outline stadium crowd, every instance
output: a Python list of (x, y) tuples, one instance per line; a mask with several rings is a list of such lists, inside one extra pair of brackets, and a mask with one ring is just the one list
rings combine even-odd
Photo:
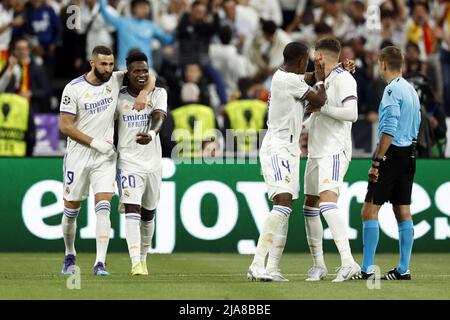
[[(416, 86), (422, 103), (422, 126), (417, 140), (421, 157), (443, 157), (446, 141), (446, 116), (450, 117), (450, 0), (413, 1), (387, 0), (191, 0), (0, 0), (0, 91), (16, 95), (0, 95), (0, 128), (16, 104), (28, 103), (29, 107), (27, 133), (28, 148), (27, 155), (32, 155), (32, 145), (43, 136), (59, 134), (48, 125), (52, 115), (57, 116), (62, 89), (71, 80), (86, 72), (89, 67), (88, 60), (93, 46), (104, 45), (114, 48), (117, 68), (123, 70), (125, 59), (130, 50), (137, 49), (147, 54), (150, 66), (159, 79), (158, 85), (168, 89), (169, 117), (161, 134), (164, 156), (169, 156), (176, 141), (170, 141), (173, 130), (179, 128), (193, 131), (193, 122), (198, 121), (203, 124), (201, 139), (215, 139), (207, 134), (208, 129), (259, 130), (264, 128), (271, 76), (282, 63), (282, 51), (287, 43), (297, 40), (313, 46), (318, 39), (329, 36), (337, 37), (342, 43), (341, 61), (354, 60), (356, 64), (355, 78), (358, 85), (358, 102), (359, 120), (353, 126), (354, 148), (367, 156), (374, 150), (372, 125), (378, 121), (377, 109), (385, 86), (379, 76), (377, 62), (380, 49), (389, 45), (396, 45), (404, 50), (405, 56), (404, 76)], [(222, 149), (249, 152), (254, 142), (245, 139), (240, 142), (224, 144)], [(58, 150), (58, 144), (53, 141), (51, 147)], [(310, 71), (313, 66), (311, 53)]]

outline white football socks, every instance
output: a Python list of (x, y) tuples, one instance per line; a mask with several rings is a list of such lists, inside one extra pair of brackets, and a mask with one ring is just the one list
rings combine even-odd
[(99, 262), (105, 263), (107, 250), (109, 242), (110, 231), (111, 227), (110, 218), (110, 208), (111, 210), (110, 201), (103, 200), (98, 202), (95, 208), (96, 216), (96, 243), (97, 253), (96, 258), (95, 265)]
[(140, 251), (140, 257), (141, 261), (146, 261), (147, 255), (148, 252), (151, 246), (152, 240), (154, 233), (155, 226), (154, 222), (155, 220), (154, 218), (150, 221), (145, 221), (141, 220), (140, 223), (141, 242)]
[(141, 245), (140, 244), (141, 240), (140, 223), (141, 215), (138, 213), (125, 213), (126, 224), (125, 229), (127, 243), (130, 257), (132, 265), (140, 263), (140, 249)]
[(313, 261), (313, 266), (325, 267), (323, 252), (323, 226), (320, 217), (320, 210), (321, 209), (307, 206), (303, 206), (305, 220), (305, 224), (307, 239)]
[(285, 246), (287, 234), (289, 216), (291, 212), (291, 209), (287, 207), (275, 205), (272, 209), (265, 221), (258, 242), (254, 258), (252, 264), (253, 265), (259, 268), (264, 268), (266, 255), (270, 252), (267, 269), (271, 271), (278, 269), (279, 262)]
[(352, 256), (351, 250), (346, 230), (346, 226), (340, 213), (336, 203), (330, 202), (323, 202), (319, 205), (321, 214), (323, 215), (330, 229), (335, 243), (337, 247), (340, 254), (342, 266), (347, 266), (352, 264), (355, 262)]
[(76, 252), (74, 244), (75, 242), (77, 222), (76, 224), (77, 216), (81, 208), (75, 209), (64, 208), (62, 219), (62, 227), (63, 235), (65, 246), (65, 255), (70, 255), (68, 254), (76, 255)]

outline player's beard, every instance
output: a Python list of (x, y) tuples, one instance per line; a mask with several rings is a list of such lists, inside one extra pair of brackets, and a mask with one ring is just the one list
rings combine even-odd
[(97, 79), (104, 83), (105, 82), (109, 81), (112, 75), (112, 71), (111, 73), (107, 73), (103, 74), (95, 67), (94, 68), (94, 73)]

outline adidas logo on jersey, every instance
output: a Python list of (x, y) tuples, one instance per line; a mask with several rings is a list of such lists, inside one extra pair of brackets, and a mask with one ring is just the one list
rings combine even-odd
[(92, 99), (92, 95), (88, 92), (86, 92), (85, 96), (84, 94), (84, 99), (88, 100)]
[(328, 184), (332, 183), (331, 182), (327, 177), (326, 179), (324, 179), (323, 183)]

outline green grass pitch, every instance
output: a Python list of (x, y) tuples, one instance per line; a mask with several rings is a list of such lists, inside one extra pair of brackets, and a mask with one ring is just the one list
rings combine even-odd
[[(146, 277), (133, 277), (129, 276), (130, 264), (127, 253), (109, 253), (107, 262), (111, 277), (95, 277), (91, 274), (92, 266), (95, 256), (90, 253), (78, 252), (77, 262), (81, 270), (81, 289), (69, 290), (66, 286), (66, 277), (60, 274), (63, 255), (53, 253), (0, 253), (0, 299), (183, 299), (244, 299), (249, 300), (266, 299), (270, 300), (283, 299), (450, 299), (450, 254), (413, 254), (412, 263), (412, 281), (380, 281), (381, 289), (368, 290), (365, 281), (350, 281), (343, 283), (332, 283), (333, 275), (329, 275), (326, 280), (316, 283), (304, 282), (305, 275), (311, 264), (309, 254), (285, 254), (282, 259), (281, 268), (291, 282), (276, 283), (250, 282), (246, 280), (246, 272), (253, 256), (233, 254), (180, 253), (168, 255), (150, 255), (148, 260), (150, 276)], [(384, 272), (397, 264), (397, 254), (379, 254), (376, 262)], [(325, 257), (330, 274), (335, 274), (334, 268), (339, 265), (339, 257), (335, 254), (327, 254)], [(361, 255), (356, 255), (357, 261), (361, 261)]]

